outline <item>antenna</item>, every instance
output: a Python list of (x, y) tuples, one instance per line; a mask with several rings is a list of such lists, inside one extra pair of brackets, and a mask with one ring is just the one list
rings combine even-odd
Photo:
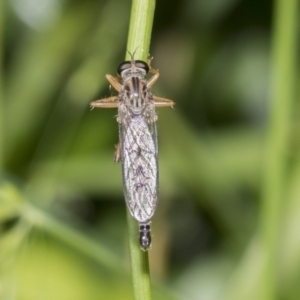
[(127, 52), (128, 52), (130, 56), (132, 61), (134, 60), (134, 56), (137, 50), (140, 46), (136, 47), (136, 48), (132, 54), (128, 49)]

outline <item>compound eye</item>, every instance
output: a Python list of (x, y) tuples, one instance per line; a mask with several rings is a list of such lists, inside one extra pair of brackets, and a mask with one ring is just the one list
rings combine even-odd
[(122, 63), (121, 63), (118, 68), (117, 71), (118, 75), (122, 76), (121, 75), (121, 73), (126, 70), (131, 68), (131, 63), (130, 61), (126, 61)]
[(149, 67), (147, 63), (143, 61), (140, 60), (136, 60), (135, 62), (135, 66), (140, 69), (143, 69), (147, 74), (149, 71)]

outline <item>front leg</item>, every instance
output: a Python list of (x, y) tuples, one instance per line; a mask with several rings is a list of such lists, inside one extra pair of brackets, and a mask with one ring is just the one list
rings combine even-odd
[(117, 77), (113, 77), (112, 75), (107, 74), (105, 77), (117, 92), (121, 92), (122, 88), (122, 86), (119, 81), (121, 80)]
[(149, 69), (149, 73), (150, 71), (153, 75), (154, 74), (147, 82), (147, 88), (150, 89), (155, 82), (156, 82), (159, 77), (159, 71), (155, 69), (154, 70), (151, 66), (151, 62), (153, 58), (149, 58), (147, 64), (148, 62)]

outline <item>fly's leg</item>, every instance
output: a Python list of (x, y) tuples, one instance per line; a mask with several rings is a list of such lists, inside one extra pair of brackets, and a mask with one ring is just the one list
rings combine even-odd
[[(158, 80), (159, 76), (159, 71), (151, 67), (151, 62), (153, 58), (154, 57), (149, 57), (148, 61), (149, 71), (153, 74), (154, 74), (147, 82), (147, 88), (150, 89), (154, 83)], [(154, 103), (155, 107), (167, 107), (175, 105), (175, 104), (176, 103), (171, 100), (165, 98), (159, 97), (153, 95)]]
[(153, 75), (154, 74), (147, 82), (147, 88), (150, 89), (155, 82), (156, 82), (159, 77), (159, 71), (155, 69), (154, 70), (151, 66), (151, 62), (153, 58), (154, 57), (149, 57), (148, 61), (147, 62), (147, 63), (149, 67), (149, 73), (150, 71)]
[(114, 89), (118, 92), (120, 92), (122, 88), (122, 86), (120, 82), (119, 83), (120, 79), (117, 77), (115, 77), (111, 75), (108, 74), (105, 76), (106, 78)]
[(99, 108), (117, 108), (119, 106), (118, 97), (119, 96), (113, 96), (111, 97), (102, 99), (94, 101), (90, 103), (90, 106), (94, 108), (94, 107)]
[[(117, 108), (119, 104), (118, 101), (118, 96), (113, 96), (111, 97), (102, 99), (94, 101), (90, 103), (91, 107), (106, 108)], [(119, 92), (121, 91), (122, 87), (120, 80), (118, 77), (114, 77), (108, 74), (107, 73), (106, 78), (114, 89)]]
[(175, 104), (176, 103), (171, 100), (165, 98), (159, 97), (153, 95), (154, 103), (155, 107), (171, 107), (169, 106), (173, 107)]
[(114, 161), (115, 163), (119, 163), (121, 160), (121, 152), (120, 141), (116, 146), (115, 152), (114, 155), (115, 153)]
[(153, 74), (154, 74), (147, 82), (147, 88), (150, 89), (155, 82), (156, 82), (159, 77), (159, 73), (158, 70), (152, 69), (151, 66), (149, 71)]

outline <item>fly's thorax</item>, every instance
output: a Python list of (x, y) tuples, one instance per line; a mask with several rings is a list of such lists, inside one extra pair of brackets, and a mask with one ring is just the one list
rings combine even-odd
[(119, 123), (124, 125), (130, 122), (132, 118), (141, 116), (148, 124), (155, 122), (157, 118), (154, 107), (154, 103), (152, 94), (148, 88), (147, 83), (146, 76), (149, 71), (149, 67), (147, 63), (143, 61), (137, 60), (132, 60), (130, 61), (126, 61), (120, 64), (118, 68), (118, 74), (122, 80), (122, 89), (119, 95), (119, 106), (117, 120)]
[(147, 87), (146, 81), (142, 79), (139, 77), (134, 76), (127, 79), (123, 84), (123, 89), (121, 93), (121, 100), (125, 105), (131, 112), (134, 115), (138, 115), (142, 114), (145, 108), (149, 103), (151, 98), (151, 94)]

